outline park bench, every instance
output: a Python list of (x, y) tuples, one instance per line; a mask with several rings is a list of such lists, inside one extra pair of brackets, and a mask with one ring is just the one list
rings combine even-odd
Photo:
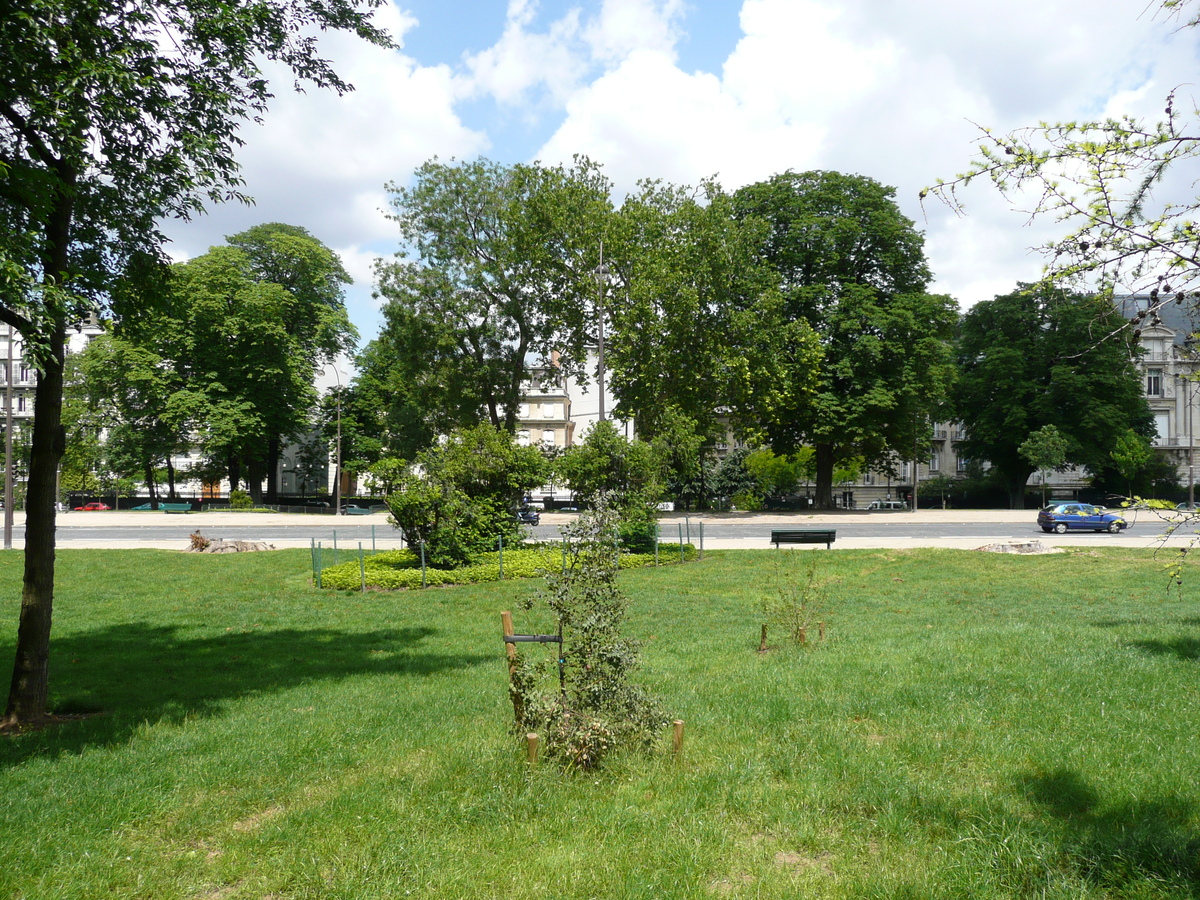
[(836, 529), (793, 529), (789, 530), (771, 530), (771, 542), (778, 548), (780, 544), (798, 544), (825, 543), (827, 548), (831, 550), (831, 544), (836, 538)]
[(183, 513), (190, 512), (192, 508), (191, 502), (159, 502), (159, 510), (169, 513)]

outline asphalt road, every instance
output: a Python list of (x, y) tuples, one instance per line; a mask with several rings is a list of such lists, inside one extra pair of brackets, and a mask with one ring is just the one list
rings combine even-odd
[[(797, 527), (836, 528), (836, 547), (921, 546), (973, 547), (1006, 540), (1040, 540), (1049, 545), (1152, 546), (1163, 533), (1165, 522), (1153, 514), (1130, 515), (1132, 528), (1118, 536), (1086, 532), (1047, 536), (1034, 524), (1035, 511), (982, 510), (978, 511), (929, 510), (912, 513), (848, 513), (815, 515), (725, 514), (700, 517), (666, 516), (661, 522), (662, 541), (673, 542), (681, 534), (697, 544), (702, 530), (706, 548), (768, 548), (772, 528)], [(190, 533), (197, 530), (212, 539), (265, 541), (279, 547), (305, 547), (316, 541), (325, 546), (357, 546), (384, 548), (401, 546), (398, 532), (387, 524), (386, 515), (332, 517), (327, 515), (228, 513), (167, 514), (158, 512), (72, 512), (59, 515), (57, 540), (60, 547), (156, 547), (181, 550), (188, 546)], [(546, 514), (533, 532), (538, 539), (556, 539), (561, 525), (574, 517), (569, 514)], [(25, 531), (19, 513), (14, 531), (14, 546), (21, 547)], [(1193, 531), (1182, 529), (1174, 544)]]

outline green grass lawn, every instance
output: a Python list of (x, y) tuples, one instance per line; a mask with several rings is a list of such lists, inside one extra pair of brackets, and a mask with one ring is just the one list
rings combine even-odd
[[(771, 652), (759, 655), (759, 597), (778, 583), (777, 563), (808, 560), (808, 551), (710, 552), (702, 563), (626, 572), (621, 581), (633, 599), (628, 631), (644, 641), (642, 680), (686, 726), (684, 755), (618, 756), (602, 772), (583, 775), (524, 763), (524, 745), (512, 736), (499, 612), (512, 608), (519, 632), (553, 628), (516, 605), (537, 583), (522, 581), (393, 593), (316, 591), (309, 586), (310, 554), (302, 550), (214, 557), (155, 551), (61, 551), (52, 658), (52, 702), (60, 712), (100, 714), (0, 742), (0, 898), (275, 898), (921, 898), (1200, 897), (1200, 572), (1189, 576), (1182, 597), (1167, 592), (1162, 565), (1147, 553), (1104, 550), (1030, 558), (954, 551), (816, 551), (829, 586), (818, 617), (828, 623), (825, 642), (792, 647), (773, 631)], [(0, 662), (7, 676), (15, 633), (21, 557), (0, 553)]]

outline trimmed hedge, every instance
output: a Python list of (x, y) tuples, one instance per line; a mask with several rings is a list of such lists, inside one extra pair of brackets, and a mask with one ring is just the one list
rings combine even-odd
[[(420, 588), (423, 583), (419, 555), (409, 550), (392, 550), (365, 557), (364, 564), (367, 587), (389, 590)], [(530, 578), (561, 569), (562, 561), (561, 544), (524, 545), (519, 549), (505, 550), (503, 557), (504, 578)], [(425, 568), (425, 582), (427, 586), (482, 583), (500, 580), (499, 552), (480, 555), (472, 564), (452, 569)], [(361, 590), (362, 582), (359, 561), (356, 557), (349, 561), (321, 569), (321, 584), (325, 589)], [(654, 566), (654, 554), (621, 553), (620, 569)], [(660, 549), (659, 564), (679, 564), (678, 545), (663, 545)], [(693, 560), (698, 556), (694, 545), (686, 544), (684, 548), (684, 560)]]

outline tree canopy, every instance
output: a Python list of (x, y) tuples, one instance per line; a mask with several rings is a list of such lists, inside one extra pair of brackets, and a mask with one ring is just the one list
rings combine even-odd
[(778, 275), (782, 301), (780, 320), (786, 326), (769, 330), (762, 355), (775, 360), (775, 373), (744, 407), (776, 453), (792, 454), (806, 444), (815, 448), (817, 507), (831, 508), (834, 464), (839, 460), (861, 456), (868, 464), (887, 460), (893, 454), (905, 455), (928, 426), (930, 414), (945, 401), (954, 373), (950, 346), (957, 305), (948, 297), (925, 293), (930, 274), (923, 252), (923, 237), (893, 202), (894, 190), (864, 176), (821, 171), (802, 173), (788, 172), (739, 190), (734, 197), (739, 216), (767, 224), (760, 251)]
[[(54, 576), (55, 480), (64, 445), (61, 423), (66, 327), (110, 302), (118, 316), (155, 293), (147, 281), (164, 260), (160, 219), (195, 215), (209, 202), (241, 198), (236, 154), (240, 125), (264, 115), (271, 95), (261, 64), (270, 59), (288, 66), (298, 81), (342, 91), (351, 89), (318, 52), (315, 30), (346, 30), (376, 44), (390, 45), (390, 39), (370, 23), (371, 10), (384, 0), (250, 0), (233, 5), (206, 0), (130, 0), (121, 4), (81, 3), (68, 0), (24, 0), (0, 10), (0, 44), (6, 51), (0, 78), (0, 258), (0, 320), (16, 328), (39, 370), (28, 486), (24, 585), (15, 665), (4, 722), (11, 727), (45, 715)], [(113, 291), (115, 276), (130, 275), (141, 291)]]
[(1027, 479), (1036, 467), (1020, 449), (1032, 433), (1053, 424), (1067, 441), (1066, 461), (1097, 473), (1110, 463), (1116, 439), (1129, 429), (1146, 436), (1154, 434), (1154, 424), (1133, 359), (1132, 337), (1126, 331), (1110, 341), (1101, 337), (1116, 331), (1120, 317), (1112, 304), (1101, 298), (1046, 288), (1025, 287), (975, 306), (963, 317), (957, 351), (960, 373), (956, 391), (956, 415), (967, 431), (959, 453), (973, 459), (988, 460), (1007, 486), (1012, 506), (1019, 509)]
[(610, 185), (597, 166), (581, 157), (570, 166), (500, 165), (483, 159), (459, 163), (433, 160), (418, 168), (412, 187), (391, 186), (393, 214), (407, 248), (394, 260), (377, 266), (378, 294), (384, 298), (385, 328), (359, 360), (373, 391), (390, 407), (387, 415), (407, 421), (430, 434), (485, 419), (512, 432), (529, 363), (559, 354), (564, 371), (579, 374), (586, 361), (585, 347), (595, 342), (595, 309), (600, 289), (595, 274), (611, 214)]

